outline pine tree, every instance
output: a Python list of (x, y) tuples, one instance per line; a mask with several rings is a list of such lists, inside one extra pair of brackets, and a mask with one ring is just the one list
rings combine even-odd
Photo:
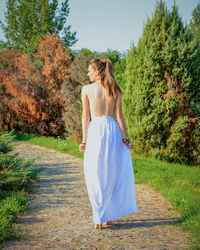
[(133, 140), (136, 152), (145, 152), (147, 155), (154, 156), (171, 161), (190, 163), (188, 161), (198, 160), (199, 148), (199, 141), (196, 139), (199, 135), (199, 122), (198, 118), (200, 114), (199, 104), (200, 96), (200, 82), (199, 78), (200, 72), (200, 63), (199, 59), (200, 49), (198, 43), (194, 40), (191, 32), (188, 27), (184, 25), (178, 14), (178, 8), (175, 4), (171, 12), (168, 11), (163, 1), (161, 0), (157, 5), (152, 19), (148, 19), (144, 28), (143, 34), (138, 44), (137, 48), (133, 46), (128, 53), (127, 62), (127, 79), (128, 83), (126, 87), (124, 101), (125, 113), (128, 129), (128, 133)]
[(69, 48), (77, 42), (76, 36), (76, 32), (71, 32), (71, 25), (65, 25), (69, 14), (68, 0), (64, 0), (60, 9), (58, 9), (58, 0), (51, 0), (53, 1), (45, 0), (7, 0), (7, 9), (5, 13), (5, 21), (6, 25), (0, 22), (2, 28), (7, 42), (1, 42), (1, 48), (5, 48), (5, 47), (23, 50), (27, 52), (32, 52), (37, 49), (40, 39), (49, 32), (51, 34), (56, 33), (63, 40), (64, 46)]

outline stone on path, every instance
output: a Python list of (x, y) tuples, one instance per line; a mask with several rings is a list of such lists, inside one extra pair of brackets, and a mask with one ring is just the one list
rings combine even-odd
[(182, 231), (175, 225), (180, 215), (174, 211), (167, 209), (171, 207), (169, 202), (157, 192), (143, 184), (136, 184), (136, 196), (139, 213), (131, 214), (120, 218), (113, 221), (112, 225), (101, 230), (93, 229), (92, 211), (87, 192), (83, 170), (83, 159), (78, 158), (58, 151), (35, 145), (26, 142), (22, 142), (16, 146), (13, 152), (19, 152), (19, 156), (27, 158), (43, 154), (42, 158), (38, 159), (34, 162), (33, 167), (45, 166), (47, 168), (39, 173), (40, 180), (34, 187), (34, 191), (31, 196), (35, 198), (29, 203), (29, 209), (18, 219), (16, 224), (20, 228), (25, 228), (26, 232), (21, 240), (9, 240), (3, 245), (4, 249), (22, 250), (35, 249), (78, 249), (82, 248), (91, 249), (172, 249), (184, 249), (188, 247), (188, 239), (191, 235)]

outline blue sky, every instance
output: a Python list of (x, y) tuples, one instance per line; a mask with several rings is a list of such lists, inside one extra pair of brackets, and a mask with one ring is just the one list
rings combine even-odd
[[(77, 31), (77, 38), (80, 40), (71, 49), (76, 49), (87, 48), (93, 51), (106, 51), (108, 48), (117, 50), (121, 52), (127, 51), (133, 42), (136, 46), (139, 39), (142, 35), (143, 27), (148, 17), (151, 17), (155, 8), (156, 0), (69, 0), (70, 14), (69, 12), (68, 22), (72, 27), (72, 31)], [(179, 13), (184, 23), (189, 23), (192, 16), (192, 11), (200, 2), (200, 0), (175, 0), (179, 8)], [(6, 0), (0, 0), (0, 18), (3, 22), (4, 14), (6, 7)], [(168, 10), (171, 10), (174, 0), (165, 0)], [(3, 39), (2, 31), (0, 28), (0, 39)]]

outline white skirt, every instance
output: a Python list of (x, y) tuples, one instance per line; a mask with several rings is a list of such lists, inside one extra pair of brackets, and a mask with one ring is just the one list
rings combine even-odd
[(135, 192), (134, 175), (130, 149), (122, 142), (122, 135), (118, 124), (112, 116), (97, 116), (92, 118), (88, 127), (86, 146), (84, 157), (84, 174), (89, 198), (91, 203), (93, 214), (93, 221), (97, 224), (101, 224), (108, 221), (113, 220), (131, 213), (138, 213)]

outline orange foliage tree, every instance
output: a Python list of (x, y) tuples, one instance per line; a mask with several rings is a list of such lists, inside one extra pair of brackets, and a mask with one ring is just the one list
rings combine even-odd
[[(63, 135), (64, 127), (61, 116), (62, 105), (60, 97), (60, 90), (63, 80), (68, 77), (70, 65), (70, 57), (67, 49), (62, 46), (62, 42), (54, 35), (46, 34), (40, 42), (38, 50), (33, 56), (33, 63), (27, 55), (15, 50), (10, 50), (6, 49), (2, 51), (2, 55), (0, 59), (0, 81), (1, 85), (0, 89), (1, 103), (0, 107), (3, 114), (1, 119), (10, 124), (11, 120), (5, 118), (11, 113), (15, 113), (12, 117), (17, 118), (22, 125), (21, 126), (23, 132), (31, 132), (43, 135)], [(15, 128), (17, 127), (16, 122), (11, 121)], [(7, 128), (12, 127), (7, 124)]]

